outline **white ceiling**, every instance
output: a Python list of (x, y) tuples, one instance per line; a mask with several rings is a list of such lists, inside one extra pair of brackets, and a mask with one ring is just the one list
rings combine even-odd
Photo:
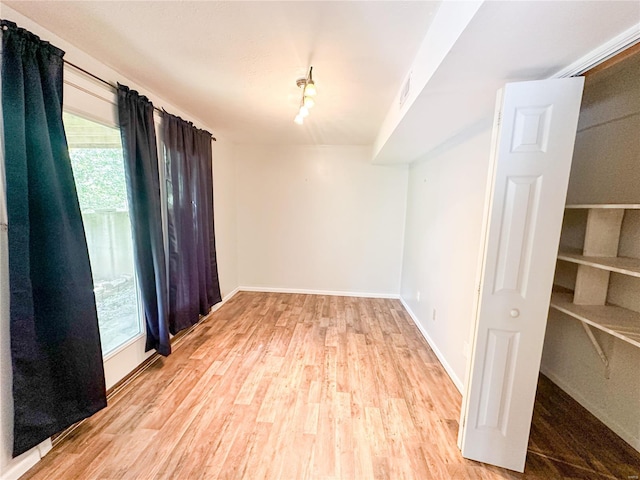
[[(190, 119), (211, 129), (215, 135), (237, 143), (373, 145), (381, 126), (429, 28), (440, 8), (456, 9), (456, 0), (436, 1), (26, 1), (1, 1), (120, 73), (191, 115)], [(443, 149), (490, 126), (496, 90), (507, 82), (547, 78), (630, 28), (640, 29), (640, 0), (567, 1), (498, 1), (486, 0), (389, 137), (385, 139), (375, 161), (383, 163), (406, 162)], [(317, 105), (303, 127), (292, 123), (301, 97), (294, 80), (305, 75), (311, 64), (318, 89)]]
[(637, 39), (640, 35), (640, 1), (589, 1), (485, 1), (413, 104), (388, 138), (383, 140), (384, 144), (375, 158), (376, 163), (407, 163), (421, 157), (434, 156), (490, 128), (492, 124), (497, 90), (509, 82), (535, 80), (549, 78), (623, 33), (630, 33)]
[[(349, 144), (371, 145), (440, 3), (436, 1), (301, 1), (297, 2), (188, 1), (3, 1), (7, 5), (41, 25), (160, 97), (165, 98), (213, 130), (214, 134), (238, 143)], [(300, 91), (295, 84), (296, 79), (305, 75), (309, 65), (313, 65), (314, 78), (318, 88), (317, 104), (303, 127), (292, 123), (300, 100)]]

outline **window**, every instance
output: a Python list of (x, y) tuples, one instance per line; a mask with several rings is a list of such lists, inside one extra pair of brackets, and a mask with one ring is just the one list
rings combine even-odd
[(63, 115), (73, 170), (88, 246), (92, 270), (103, 354), (107, 356), (143, 333), (135, 276), (132, 242), (121, 141), (118, 130), (66, 112)]

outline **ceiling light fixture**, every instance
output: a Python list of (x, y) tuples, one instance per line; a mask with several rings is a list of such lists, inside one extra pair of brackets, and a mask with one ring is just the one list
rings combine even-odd
[(302, 96), (300, 104), (299, 111), (294, 120), (296, 124), (302, 125), (305, 117), (309, 116), (309, 109), (315, 105), (315, 99), (313, 98), (317, 93), (316, 87), (312, 77), (312, 71), (313, 67), (311, 65), (307, 78), (301, 78), (296, 81), (296, 85), (300, 88), (302, 88)]

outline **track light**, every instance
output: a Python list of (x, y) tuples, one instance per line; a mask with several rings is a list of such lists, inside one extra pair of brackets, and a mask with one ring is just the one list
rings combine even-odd
[(299, 112), (293, 121), (297, 124), (302, 125), (304, 118), (309, 115), (309, 109), (315, 105), (315, 100), (313, 97), (318, 93), (312, 77), (312, 71), (313, 67), (311, 65), (307, 78), (301, 78), (296, 81), (296, 85), (300, 88), (302, 88), (302, 95)]
[(309, 81), (306, 86), (305, 91), (306, 91), (306, 95), (310, 97), (315, 96), (317, 93), (316, 87), (314, 82), (312, 81), (314, 80), (309, 80)]

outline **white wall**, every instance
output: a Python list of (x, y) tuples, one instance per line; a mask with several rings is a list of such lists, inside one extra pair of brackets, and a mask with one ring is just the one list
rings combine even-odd
[(477, 273), (480, 254), (482, 221), (490, 154), (491, 130), (487, 129), (437, 155), (422, 159), (412, 164), (410, 169), (401, 293), (401, 297), (456, 385), (461, 391), (466, 368), (465, 345), (469, 340), (472, 325)]
[[(640, 203), (640, 56), (586, 78), (575, 150), (569, 184), (567, 203)], [(610, 366), (609, 379), (599, 357), (578, 321), (551, 309), (548, 321), (541, 370), (545, 374), (630, 444), (640, 451), (640, 349), (601, 331), (593, 331), (609, 360)], [(612, 273), (607, 301), (640, 312), (640, 279)], [(640, 211), (625, 213), (619, 255), (640, 258)], [(560, 262), (557, 272), (566, 271), (566, 264)], [(575, 273), (566, 279), (575, 281)], [(557, 273), (556, 282), (561, 278)]]
[(414, 159), (394, 158), (394, 154), (403, 149), (401, 145), (389, 146), (383, 154), (381, 152), (394, 132), (400, 125), (403, 119), (463, 32), (468, 26), (482, 4), (485, 0), (473, 0), (469, 1), (442, 2), (439, 7), (434, 19), (429, 27), (413, 62), (402, 83), (403, 87), (409, 79), (410, 89), (405, 101), (400, 105), (401, 87), (393, 101), (381, 126), (373, 146), (373, 157), (377, 163), (392, 163), (396, 161), (410, 161)]
[(262, 146), (236, 146), (238, 209), (238, 260), (239, 282), (242, 287), (389, 296), (399, 294), (407, 181), (407, 168), (370, 165), (370, 148), (357, 146)]
[[(233, 145), (223, 139), (219, 138), (214, 147), (214, 192), (217, 252), (221, 288), (223, 297), (234, 291), (238, 285), (237, 271), (236, 228), (235, 202), (236, 198), (235, 183), (236, 179), (233, 161)], [(13, 413), (11, 367), (9, 344), (9, 305), (7, 243), (7, 233), (0, 231), (0, 479), (4, 480), (18, 477), (40, 458), (41, 452), (36, 448), (15, 459), (11, 458), (12, 443)], [(200, 122), (190, 114), (175, 107), (165, 99), (161, 98), (95, 59), (87, 55), (79, 49), (25, 17), (2, 4), (2, 18), (16, 22), (20, 26), (27, 29), (66, 51), (65, 58), (114, 84), (119, 82), (138, 90), (145, 95), (157, 106), (193, 121), (196, 126), (213, 132), (215, 137), (215, 129)], [(0, 204), (0, 212), (4, 208), (5, 196), (1, 195)]]
[(236, 187), (236, 168), (233, 144), (222, 141), (216, 141), (213, 145), (214, 208), (215, 235), (219, 278), (221, 291), (223, 299), (236, 291), (238, 284), (237, 220), (236, 200), (237, 196)]

